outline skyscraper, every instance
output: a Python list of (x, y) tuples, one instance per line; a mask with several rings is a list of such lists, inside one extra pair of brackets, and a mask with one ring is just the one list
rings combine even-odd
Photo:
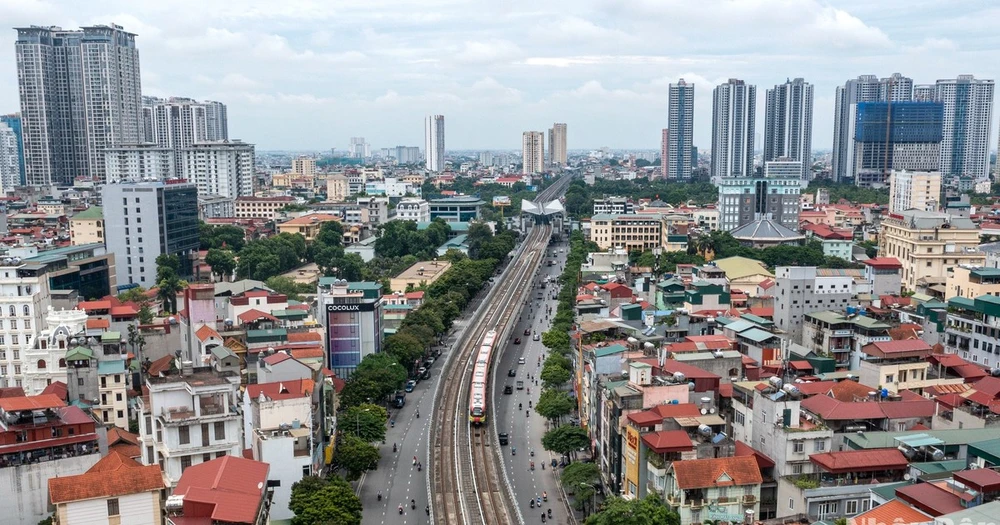
[(237, 140), (196, 143), (182, 150), (184, 162), (182, 166), (183, 178), (196, 184), (199, 196), (218, 195), (231, 199), (247, 196), (253, 196), (254, 162), (254, 146)]
[(667, 165), (668, 151), (669, 133), (669, 129), (665, 128), (661, 130), (660, 160), (661, 165), (659, 177), (663, 178), (667, 178)]
[(865, 102), (899, 102), (913, 100), (913, 80), (898, 73), (894, 73), (889, 77), (880, 79), (874, 75), (863, 75), (846, 82), (844, 86), (838, 86), (836, 90), (832, 166), (832, 180), (841, 181), (855, 178), (854, 167), (854, 142), (856, 123), (856, 105)]
[(522, 173), (527, 174), (544, 173), (545, 165), (545, 150), (544, 146), (545, 138), (545, 133), (538, 131), (525, 131), (522, 136)]
[(11, 114), (7, 115), (0, 115), (0, 123), (6, 124), (13, 132), (17, 141), (17, 146), (19, 169), (19, 175), (18, 184), (25, 185), (25, 165), (23, 139), (22, 126), (22, 122), (20, 114)]
[(921, 172), (937, 171), (941, 156), (942, 126), (942, 104), (937, 102), (863, 102), (856, 105), (853, 166), (856, 185), (865, 187), (882, 186), (889, 183), (890, 172), (901, 170)]
[(713, 92), (713, 126), (711, 158), (711, 177), (745, 177), (753, 175), (756, 95), (756, 87), (737, 79), (730, 79), (727, 83), (717, 86)]
[(994, 90), (994, 80), (975, 79), (972, 75), (961, 75), (956, 79), (945, 79), (936, 81), (935, 100), (943, 104), (943, 136), (941, 144), (941, 155), (940, 170), (943, 176), (957, 175), (979, 179), (987, 178), (989, 171), (989, 141), (991, 130)]
[(548, 129), (549, 143), (549, 156), (548, 161), (550, 165), (556, 165), (565, 166), (567, 163), (567, 125), (564, 123), (554, 123), (552, 128)]
[(350, 157), (355, 158), (362, 159), (371, 158), (370, 144), (366, 142), (365, 137), (351, 137), (350, 141), (349, 152)]
[(106, 26), (89, 26), (75, 31), (52, 27), (17, 28), (18, 36), (15, 46), (17, 58), (26, 170), (26, 183), (30, 185), (69, 184), (78, 176), (104, 177), (104, 149), (116, 145), (137, 143), (142, 139), (141, 92), (138, 51), (135, 45), (135, 35), (116, 25)]
[(693, 163), (692, 154), (694, 111), (694, 84), (687, 84), (682, 77), (677, 83), (669, 85), (668, 111), (667, 156), (662, 161), (665, 168), (664, 173), (666, 178), (677, 179), (690, 179)]
[(200, 102), (190, 98), (174, 97), (167, 99), (152, 97), (142, 97), (142, 111), (143, 121), (142, 142), (156, 145), (161, 148), (171, 148), (174, 152), (174, 164), (179, 174), (183, 166), (183, 150), (197, 143), (228, 140), (228, 131), (226, 106), (219, 102)]
[(425, 146), (426, 170), (433, 172), (441, 172), (444, 166), (445, 148), (445, 123), (443, 115), (432, 115), (425, 118)]
[(764, 141), (764, 162), (782, 159), (794, 160), (802, 163), (802, 180), (809, 180), (812, 162), (811, 149), (813, 98), (813, 86), (800, 77), (767, 90), (767, 95)]
[(14, 131), (7, 123), (0, 121), (0, 196), (4, 196), (8, 192), (20, 183), (20, 162), (18, 152), (18, 138)]

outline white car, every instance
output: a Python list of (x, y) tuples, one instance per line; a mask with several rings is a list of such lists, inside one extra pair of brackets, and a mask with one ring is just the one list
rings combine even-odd
[(539, 341), (540, 339), (539, 333), (538, 335), (537, 333), (533, 335), (533, 340), (535, 341)]
[(522, 365), (526, 363), (526, 361), (524, 357), (519, 357), (518, 360), (518, 364)]

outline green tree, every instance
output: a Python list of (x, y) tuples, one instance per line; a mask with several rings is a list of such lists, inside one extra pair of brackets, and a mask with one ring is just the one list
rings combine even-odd
[[(557, 388), (563, 385), (569, 381), (572, 375), (571, 371), (564, 367), (557, 364), (551, 363), (547, 360), (543, 367), (539, 376), (543, 384), (547, 388)], [(551, 357), (559, 354), (550, 354)]]
[(423, 356), (425, 349), (425, 343), (416, 337), (411, 329), (403, 329), (385, 339), (384, 347), (384, 351), (393, 357), (406, 368), (412, 371), (415, 362)]
[(435, 334), (442, 334), (445, 330), (445, 326), (443, 321), (438, 313), (432, 309), (428, 309), (423, 306), (408, 314), (404, 319), (401, 325), (404, 328), (410, 326), (419, 325), (426, 326), (432, 330)]
[(560, 331), (550, 330), (542, 333), (541, 340), (545, 347), (553, 351), (563, 353), (571, 349), (570, 343), (571, 343), (569, 335), (566, 331)]
[(343, 434), (336, 449), (336, 464), (347, 471), (347, 480), (352, 481), (359, 479), (363, 473), (376, 467), (380, 458), (380, 454), (377, 447), (351, 434)]
[(179, 256), (174, 254), (161, 254), (154, 260), (157, 268), (157, 281), (174, 277), (179, 276), (181, 267)]
[(393, 389), (386, 389), (386, 385), (375, 380), (367, 378), (352, 377), (346, 381), (343, 389), (339, 396), (340, 404), (341, 408), (360, 405), (372, 401), (380, 400), (392, 392)]
[(265, 286), (273, 290), (277, 293), (285, 295), (292, 300), (301, 300), (301, 293), (315, 292), (315, 286), (311, 285), (303, 285), (295, 281), (295, 279), (287, 276), (275, 276), (265, 280)]
[(356, 436), (369, 443), (384, 441), (386, 432), (386, 424), (388, 420), (388, 414), (385, 408), (379, 405), (366, 403), (355, 406), (350, 406), (339, 418), (341, 429), (346, 433)]
[(293, 484), (288, 508), (296, 514), (291, 521), (292, 525), (360, 525), (361, 521), (362, 504), (359, 497), (355, 495), (350, 485), (337, 475), (323, 480), (314, 476), (308, 476)]
[(238, 226), (230, 225), (224, 225), (214, 226), (201, 222), (199, 225), (199, 238), (201, 245), (201, 249), (206, 250), (213, 248), (220, 249), (229, 249), (237, 252), (241, 250), (246, 243), (246, 234), (244, 229)]
[(441, 258), (453, 264), (456, 264), (461, 261), (468, 258), (466, 254), (459, 250), (454, 248), (449, 248)]
[(652, 493), (640, 500), (627, 500), (618, 497), (614, 497), (604, 502), (599, 512), (590, 516), (586, 521), (586, 525), (644, 525), (653, 523), (668, 525), (680, 525), (680, 519), (678, 514), (665, 505), (662, 499)]
[(584, 509), (591, 499), (596, 491), (594, 488), (600, 479), (600, 471), (596, 464), (592, 463), (576, 462), (566, 466), (560, 476), (560, 482), (567, 492), (575, 495), (574, 501), (576, 509)]
[(559, 426), (550, 430), (543, 435), (542, 441), (543, 447), (547, 450), (566, 455), (584, 448), (588, 447), (590, 443), (590, 439), (586, 430), (580, 427), (568, 424)]
[(118, 294), (117, 299), (122, 302), (132, 302), (139, 304), (149, 301), (145, 294), (146, 290), (140, 286), (136, 286)]
[(214, 248), (210, 248), (205, 257), (205, 263), (211, 267), (213, 273), (219, 275), (226, 282), (236, 268), (236, 262), (233, 253), (228, 250)]
[(546, 418), (553, 420), (569, 414), (576, 408), (576, 404), (567, 392), (545, 388), (541, 393), (535, 407), (536, 412)]

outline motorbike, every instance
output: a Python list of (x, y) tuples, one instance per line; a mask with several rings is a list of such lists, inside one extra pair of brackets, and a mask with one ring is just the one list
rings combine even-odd
[(512, 456), (516, 455), (516, 449), (512, 447), (511, 452), (512, 452)]
[(416, 507), (415, 500), (411, 500), (411, 509), (415, 510)]
[(535, 508), (535, 502), (536, 501), (532, 500), (530, 502), (530, 508)]
[[(428, 516), (429, 516), (430, 512), (429, 506), (428, 504), (425, 508), (425, 511)], [(551, 508), (550, 511), (551, 513)]]
[(393, 449), (393, 453), (396, 453), (398, 449), (397, 450), (397, 446), (394, 442)]
[(377, 495), (377, 500), (380, 501), (382, 500), (382, 495), (380, 491)]
[(534, 451), (532, 449), (529, 453), (531, 457), (534, 457), (535, 455)]
[(534, 471), (534, 462), (532, 462), (534, 461), (530, 462), (530, 470)]
[(399, 514), (402, 515), (404, 511), (404, 509), (402, 505), (399, 505), (398, 510)]
[(547, 513), (549, 518), (551, 518), (552, 514), (552, 511), (550, 507), (548, 510), (547, 508)]
[(422, 464), (418, 464), (417, 466), (418, 470), (418, 472), (422, 471)]
[(547, 503), (547, 492), (545, 492), (543, 491), (542, 495), (543, 501), (546, 501)]
[(541, 518), (542, 523), (545, 523), (546, 521), (546, 514), (544, 513), (542, 513)]

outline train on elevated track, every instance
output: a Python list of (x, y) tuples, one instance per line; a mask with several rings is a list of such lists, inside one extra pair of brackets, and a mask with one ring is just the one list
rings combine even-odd
[(469, 397), (469, 421), (477, 426), (487, 422), (488, 409), (487, 392), (492, 355), (496, 344), (497, 332), (491, 329), (485, 335), (479, 347), (474, 368)]

